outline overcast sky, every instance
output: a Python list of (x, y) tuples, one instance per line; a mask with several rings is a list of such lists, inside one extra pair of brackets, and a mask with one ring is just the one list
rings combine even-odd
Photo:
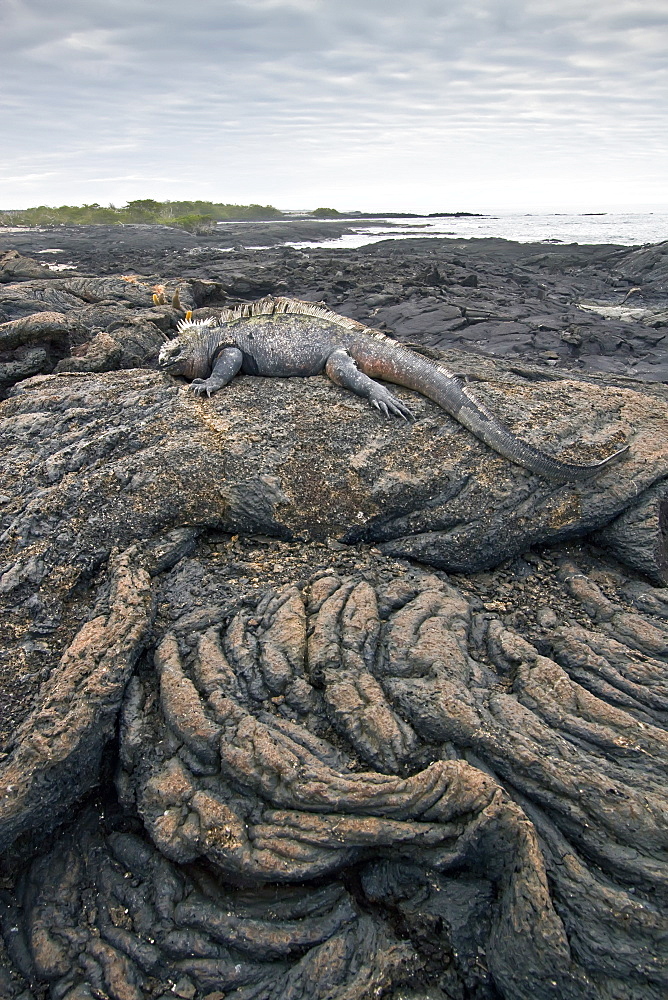
[(425, 211), (592, 210), (668, 207), (668, 0), (233, 0), (0, 0), (0, 208), (97, 202), (120, 204), (139, 197), (271, 203), (279, 207)]

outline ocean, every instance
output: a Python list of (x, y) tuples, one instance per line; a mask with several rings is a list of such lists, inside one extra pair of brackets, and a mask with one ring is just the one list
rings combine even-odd
[(628, 246), (668, 241), (668, 213), (641, 213), (567, 214), (502, 214), (477, 217), (459, 217), (395, 219), (388, 217), (384, 219), (363, 220), (341, 216), (332, 221), (336, 226), (348, 220), (354, 233), (323, 241), (291, 243), (287, 245), (298, 247), (355, 248), (390, 239), (423, 238), (462, 238), (466, 239), (492, 237), (522, 242), (549, 242), (563, 244), (616, 244)]

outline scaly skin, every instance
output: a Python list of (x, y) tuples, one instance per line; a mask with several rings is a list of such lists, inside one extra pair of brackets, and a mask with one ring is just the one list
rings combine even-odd
[(410, 410), (384, 386), (374, 381), (376, 377), (415, 390), (434, 401), (482, 441), (511, 461), (545, 477), (559, 481), (586, 480), (599, 473), (629, 450), (627, 446), (594, 465), (579, 465), (561, 462), (518, 438), (473, 396), (459, 378), (440, 365), (359, 323), (329, 311), (325, 306), (296, 300), (269, 298), (224, 312), (219, 321), (183, 321), (179, 326), (179, 336), (161, 348), (159, 362), (161, 369), (193, 380), (190, 388), (197, 394), (210, 396), (229, 383), (238, 372), (269, 377), (305, 377), (326, 373), (333, 381), (363, 397), (384, 414), (412, 420)]

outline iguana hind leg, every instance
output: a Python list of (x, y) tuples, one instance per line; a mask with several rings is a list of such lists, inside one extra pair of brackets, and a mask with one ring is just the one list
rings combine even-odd
[(341, 348), (334, 351), (329, 357), (326, 363), (325, 370), (328, 376), (334, 383), (350, 390), (362, 397), (368, 399), (372, 406), (377, 409), (386, 416), (392, 415), (407, 420), (413, 420), (411, 411), (392, 393), (385, 387), (375, 381), (358, 369), (357, 365), (348, 352)]
[(206, 379), (194, 379), (189, 388), (197, 395), (202, 396), (205, 392), (208, 397), (229, 383), (240, 370), (243, 360), (243, 354), (238, 348), (228, 347), (221, 351), (214, 363), (211, 375)]

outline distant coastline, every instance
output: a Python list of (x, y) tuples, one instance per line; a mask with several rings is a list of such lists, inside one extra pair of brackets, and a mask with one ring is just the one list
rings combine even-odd
[(479, 213), (459, 212), (440, 212), (422, 216), (416, 213), (370, 212), (353, 211), (344, 213), (332, 208), (321, 207), (310, 210), (280, 210), (271, 205), (220, 203), (205, 201), (158, 201), (154, 199), (138, 199), (118, 208), (112, 204), (105, 207), (95, 202), (79, 206), (40, 206), (23, 209), (0, 210), (0, 227), (23, 226), (31, 228), (52, 225), (116, 225), (139, 224), (165, 225), (191, 232), (213, 231), (219, 222), (254, 222), (310, 220), (378, 219), (443, 218), (477, 217)]
[[(357, 211), (344, 214), (334, 209), (322, 208), (311, 211), (279, 210), (271, 206), (173, 202), (161, 203), (144, 200), (114, 211), (114, 222), (105, 222), (104, 217), (86, 221), (86, 215), (97, 216), (98, 208), (89, 205), (82, 208), (38, 209), (0, 213), (0, 235), (18, 237), (21, 231), (44, 234), (39, 253), (57, 253), (66, 232), (91, 230), (117, 232), (121, 240), (126, 240), (131, 230), (153, 230), (160, 243), (181, 247), (203, 245), (225, 249), (267, 249), (274, 246), (289, 245), (307, 251), (318, 247), (330, 249), (356, 249), (389, 240), (419, 242), (426, 248), (438, 241), (500, 240), (534, 244), (632, 246), (668, 242), (668, 212), (497, 213), (443, 212), (421, 215), (405, 212), (378, 213)], [(212, 204), (211, 215), (199, 212), (180, 217), (177, 212), (187, 208), (202, 208)]]

